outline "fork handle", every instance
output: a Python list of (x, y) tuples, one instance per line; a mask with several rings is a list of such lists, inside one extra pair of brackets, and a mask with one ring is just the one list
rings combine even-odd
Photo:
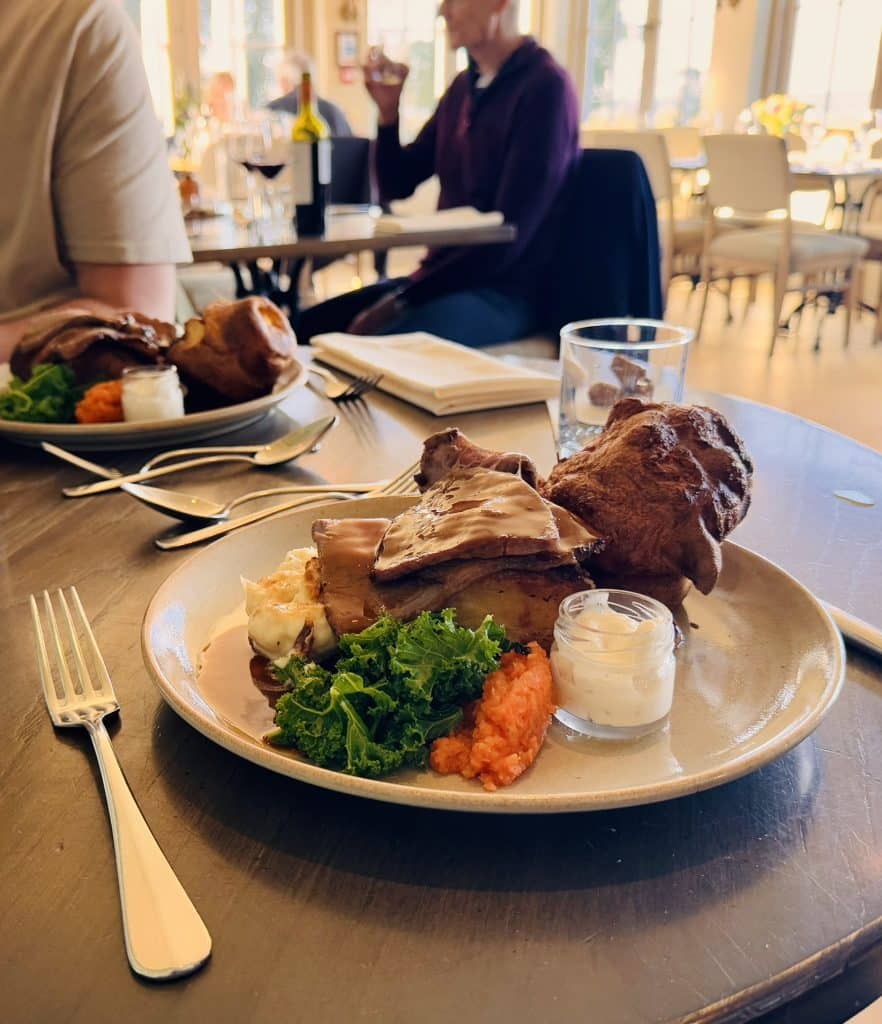
[(211, 952), (211, 938), (199, 915), (173, 871), (152, 834), (127, 784), (103, 722), (99, 720), (86, 722), (99, 764), (106, 797), (114, 843), (126, 948), (130, 965), (137, 974), (154, 979), (170, 979), (191, 973), (203, 964)]

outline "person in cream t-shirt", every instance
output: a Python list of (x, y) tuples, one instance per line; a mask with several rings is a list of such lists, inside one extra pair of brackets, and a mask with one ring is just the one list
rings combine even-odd
[(3, 0), (0, 27), (0, 363), (5, 360), (33, 317), (46, 309), (67, 307), (105, 312), (126, 307), (170, 321), (175, 316), (175, 265), (191, 259), (174, 180), (168, 168), (161, 127), (153, 111), (136, 32), (123, 8), (114, 0)]

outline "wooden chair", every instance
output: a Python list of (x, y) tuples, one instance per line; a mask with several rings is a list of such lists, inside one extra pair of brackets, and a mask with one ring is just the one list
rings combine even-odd
[[(792, 184), (784, 140), (770, 136), (723, 134), (704, 137), (710, 175), (707, 193), (708, 206), (702, 268), (703, 296), (698, 330), (700, 334), (705, 313), (709, 286), (715, 274), (726, 276), (772, 274), (774, 281), (773, 318), (769, 356), (773, 355), (785, 294), (794, 288), (805, 293), (807, 277), (824, 278), (823, 292), (831, 299), (831, 311), (845, 293), (846, 297), (845, 342), (847, 346), (851, 320), (856, 301), (856, 290), (852, 285), (869, 243), (861, 238), (793, 223), (789, 206)], [(719, 232), (719, 212), (724, 208), (738, 217), (754, 218), (759, 226)], [(792, 274), (803, 275), (799, 286), (790, 285)]]
[[(861, 238), (870, 245), (864, 259), (878, 264), (880, 276), (882, 278), (882, 180), (876, 180), (870, 186), (862, 199), (861, 217), (858, 230)], [(874, 343), (882, 342), (882, 280), (880, 280), (875, 309), (876, 318), (874, 336)]]

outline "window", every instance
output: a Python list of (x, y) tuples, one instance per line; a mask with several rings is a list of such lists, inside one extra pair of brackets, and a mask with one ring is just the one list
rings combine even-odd
[(169, 48), (169, 35), (166, 3), (156, 0), (124, 0), (124, 7), (131, 17), (141, 37), (142, 55), (155, 110), (162, 123), (165, 135), (169, 137), (174, 134), (175, 120)]
[(587, 56), (583, 108), (584, 119), (592, 126), (636, 127), (652, 122), (660, 126), (692, 123), (700, 113), (701, 99), (710, 63), (716, 5), (712, 0), (587, 0), (588, 10)]
[(391, 59), (408, 63), (410, 71), (402, 96), (401, 109), (402, 136), (412, 138), (432, 113), (437, 97), (445, 86), (443, 24), (437, 16), (437, 0), (370, 0), (367, 11), (367, 36), (369, 45), (380, 46)]
[(800, 100), (813, 106), (811, 116), (826, 124), (854, 125), (867, 118), (882, 35), (882, 4), (856, 0), (796, 0), (795, 30), (792, 47), (788, 91)]
[(652, 106), (654, 123), (658, 126), (693, 123), (699, 115), (710, 63), (714, 25), (715, 5), (709, 0), (662, 0), (658, 40), (656, 71)]
[(281, 55), (285, 43), (284, 0), (199, 0), (200, 68), (203, 77), (225, 73), (232, 75), (238, 98), (246, 100), (252, 108), (259, 108), (277, 94), (275, 62)]
[(583, 102), (583, 113), (589, 124), (636, 124), (641, 120), (644, 66), (646, 55), (644, 33), (647, 25), (649, 0), (591, 0), (588, 21), (587, 69)]

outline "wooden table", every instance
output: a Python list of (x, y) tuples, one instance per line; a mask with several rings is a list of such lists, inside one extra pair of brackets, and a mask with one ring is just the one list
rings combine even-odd
[[(510, 224), (465, 226), (456, 229), (406, 230), (393, 233), (376, 233), (376, 216), (366, 212), (335, 212), (332, 208), (328, 213), (326, 234), (320, 237), (298, 237), (291, 222), (272, 223), (260, 231), (254, 226), (240, 226), (231, 215), (190, 222), (188, 230), (194, 263), (221, 261), (230, 265), (236, 278), (236, 295), (240, 298), (249, 294), (265, 294), (277, 301), (295, 320), (298, 312), (298, 292), (300, 273), (306, 260), (328, 260), (359, 252), (385, 253), (394, 248), (490, 245), (511, 242), (516, 236), (516, 228)], [(273, 260), (272, 268), (258, 265), (258, 260)], [(280, 282), (281, 275), (291, 282), (286, 285)], [(247, 269), (250, 280), (246, 281), (242, 268)]]
[[(644, 808), (542, 818), (445, 814), (367, 802), (308, 787), (245, 763), (195, 732), (162, 704), (141, 663), (138, 628), (149, 596), (188, 552), (159, 554), (150, 540), (168, 521), (119, 494), (68, 502), (58, 492), (83, 475), (33, 450), (8, 448), (0, 466), (0, 639), (6, 740), (0, 754), (0, 985), (3, 1021), (18, 1022), (320, 1022), (634, 1022), (747, 1020), (816, 986), (882, 937), (882, 665), (850, 652), (843, 696), (815, 734), (783, 758), (747, 777), (708, 792)], [(25, 602), (28, 593), (62, 582), (78, 584), (123, 704), (114, 744), (141, 807), (214, 937), (213, 960), (195, 976), (163, 987), (132, 977), (124, 957), (111, 843), (95, 765), (85, 735), (53, 732), (40, 695)], [(712, 398), (747, 438), (758, 464), (754, 506), (736, 538), (782, 564), (822, 596), (879, 625), (879, 582), (882, 565), (882, 455), (787, 414), (735, 399)], [(384, 395), (374, 394), (366, 410), (348, 409), (319, 452), (271, 476), (368, 479), (392, 474), (416, 455), (424, 435), (454, 421), (478, 442), (527, 451), (547, 470), (554, 450), (544, 405), (438, 420)], [(232, 467), (211, 478), (188, 477), (187, 489), (227, 497), (255, 486), (257, 472)], [(287, 400), (286, 412), (303, 422), (326, 411), (326, 402), (305, 390)], [(859, 1003), (882, 993), (879, 959), (846, 993)], [(277, 413), (237, 437), (264, 441), (285, 431), (287, 423)], [(768, 1020), (834, 1024), (832, 1013), (812, 1016), (811, 997), (794, 1018), (776, 1013)], [(876, 499), (867, 509), (833, 496), (839, 489), (860, 490)], [(142, 453), (104, 459), (127, 469), (142, 462)]]

